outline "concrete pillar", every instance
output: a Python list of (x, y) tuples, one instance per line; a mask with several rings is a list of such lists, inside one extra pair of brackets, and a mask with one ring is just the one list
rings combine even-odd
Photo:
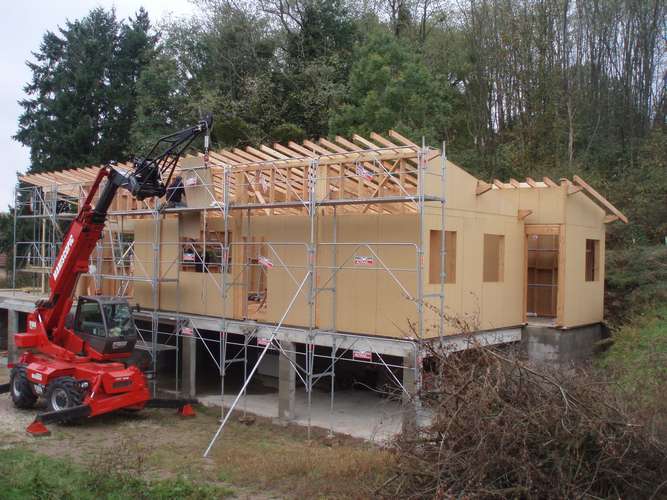
[(18, 350), (15, 344), (14, 334), (19, 333), (19, 311), (13, 310), (8, 310), (7, 314), (8, 318), (8, 363), (13, 364), (18, 360)]
[(294, 342), (281, 341), (281, 344), (286, 353), (279, 356), (279, 402), (278, 415), (280, 420), (287, 421), (294, 419), (295, 415), (296, 374), (294, 369), (290, 362), (296, 364), (296, 350)]
[(404, 390), (403, 393), (403, 420), (402, 424), (403, 432), (410, 433), (415, 431), (417, 426), (419, 405), (418, 391), (419, 385), (418, 386), (419, 375), (416, 369), (416, 361), (414, 353), (403, 358), (403, 373), (402, 382)]
[(185, 397), (194, 398), (196, 395), (196, 367), (197, 345), (197, 339), (193, 336), (184, 336), (182, 339), (182, 391)]

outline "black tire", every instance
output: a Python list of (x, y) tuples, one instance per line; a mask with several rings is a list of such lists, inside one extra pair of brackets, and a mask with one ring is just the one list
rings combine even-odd
[[(72, 377), (65, 376), (57, 378), (48, 384), (45, 393), (45, 397), (47, 405), (48, 411), (59, 411), (76, 406), (82, 405), (84, 395), (76, 379)], [(64, 421), (70, 419), (64, 419)]]
[(27, 377), (27, 373), (26, 366), (22, 364), (17, 364), (12, 368), (10, 376), (10, 389), (11, 397), (15, 407), (22, 409), (30, 409), (34, 406), (38, 398), (34, 393)]

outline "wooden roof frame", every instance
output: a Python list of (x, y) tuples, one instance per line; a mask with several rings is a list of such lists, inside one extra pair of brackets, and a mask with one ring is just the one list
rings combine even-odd
[[(354, 165), (361, 165), (372, 174), (370, 179), (359, 175), (357, 192), (362, 194), (362, 187), (370, 193), (369, 200), (378, 197), (387, 189), (396, 189), (394, 176), (398, 176), (405, 185), (413, 187), (417, 186), (417, 171), (421, 147), (394, 130), (389, 130), (387, 138), (373, 131), (368, 138), (355, 134), (351, 141), (338, 135), (331, 141), (323, 137), (316, 141), (306, 140), (300, 144), (290, 141), (286, 145), (277, 143), (255, 147), (223, 149), (209, 152), (209, 163), (216, 196), (222, 198), (222, 171), (227, 168), (239, 173), (242, 177), (230, 176), (230, 195), (234, 195), (239, 183), (247, 182), (247, 187), (260, 206), (267, 203), (267, 198), (257, 189), (256, 182), (262, 177), (270, 179), (270, 190), (269, 201), (275, 201), (277, 192), (286, 197), (289, 192), (306, 192), (307, 170), (314, 162), (319, 166), (324, 166), (342, 181), (350, 171), (354, 172)], [(21, 181), (43, 188), (59, 187), (57, 192), (74, 197), (79, 197), (81, 186), (93, 182), (101, 166), (88, 166), (77, 168), (29, 174), (18, 177)], [(605, 222), (620, 220), (627, 224), (629, 220), (617, 208), (581, 178), (575, 174), (572, 181), (561, 179), (561, 185), (566, 186), (568, 195), (582, 192), (608, 213)], [(476, 190), (477, 197), (493, 190), (556, 188), (562, 187), (547, 176), (540, 181), (527, 177), (523, 183), (511, 177), (507, 184), (495, 178), (490, 184), (478, 179)], [(337, 184), (326, 175), (327, 190), (341, 198), (352, 192), (350, 187), (341, 182)], [(429, 161), (441, 153), (433, 149), (424, 160)], [(122, 170), (132, 169), (131, 162), (117, 165)], [(204, 157), (201, 153), (185, 155), (183, 159)], [(374, 204), (369, 201), (361, 210), (364, 214)], [(402, 166), (398, 174), (399, 161)], [(177, 171), (182, 170), (179, 163)]]
[[(222, 182), (224, 169), (229, 169), (233, 175), (229, 177), (229, 195), (235, 197), (238, 185), (242, 186), (257, 203), (258, 208), (267, 203), (275, 204), (277, 192), (281, 198), (307, 197), (307, 184), (308, 170), (313, 163), (323, 167), (326, 189), (329, 196), (341, 199), (351, 198), (374, 199), (394, 193), (398, 203), (402, 195), (396, 185), (400, 176), (400, 184), (416, 191), (417, 181), (417, 169), (421, 148), (398, 132), (389, 130), (389, 139), (373, 132), (368, 139), (355, 134), (351, 141), (337, 135), (332, 142), (323, 137), (316, 141), (307, 140), (300, 144), (291, 141), (285, 144), (260, 145), (256, 147), (232, 148), (210, 151), (207, 166), (211, 171), (213, 192), (219, 201), (223, 195)], [(24, 175), (19, 177), (21, 181), (43, 188), (51, 188), (55, 185), (61, 194), (75, 198), (79, 197), (81, 188), (95, 180), (101, 166), (88, 166), (49, 172), (43, 172)], [(260, 178), (266, 178), (270, 184), (270, 193), (267, 197), (257, 187)], [(367, 177), (355, 173), (355, 166), (360, 164), (372, 175)], [(370, 209), (375, 212), (372, 201), (362, 206), (353, 205), (364, 213)], [(204, 157), (202, 153), (186, 154), (181, 160)], [(431, 150), (426, 156), (427, 161), (440, 154), (439, 150)], [(119, 169), (130, 170), (132, 163), (118, 164)], [(177, 174), (184, 169), (180, 162), (176, 169)], [(381, 210), (392, 212), (388, 207)], [(275, 213), (266, 209), (266, 213)]]
[(509, 183), (504, 183), (497, 179), (493, 179), (492, 183), (488, 183), (481, 180), (477, 180), (476, 195), (479, 196), (493, 190), (525, 189), (554, 188), (567, 188), (567, 195), (570, 196), (580, 192), (584, 193), (593, 201), (607, 212), (604, 223), (620, 220), (626, 224), (629, 222), (626, 216), (578, 175), (573, 175), (573, 181), (566, 179), (561, 179), (561, 184), (559, 185), (550, 178), (545, 176), (541, 182), (537, 182), (530, 177), (526, 178), (525, 182), (520, 182), (515, 179), (511, 178)]

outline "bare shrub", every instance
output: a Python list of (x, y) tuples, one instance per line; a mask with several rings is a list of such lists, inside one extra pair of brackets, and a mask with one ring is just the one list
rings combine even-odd
[(657, 498), (667, 496), (667, 452), (663, 444), (651, 438), (646, 429), (627, 412), (604, 381), (596, 380), (591, 372), (552, 373), (535, 369), (502, 352), (477, 346), (465, 352), (447, 355), (433, 351), (432, 356), (439, 383), (429, 385), (421, 395), (423, 404), (433, 410), (432, 422), (413, 433), (400, 435), (395, 444), (397, 459), (395, 473), (379, 492), (384, 496), (414, 498), (430, 497), (521, 498)]

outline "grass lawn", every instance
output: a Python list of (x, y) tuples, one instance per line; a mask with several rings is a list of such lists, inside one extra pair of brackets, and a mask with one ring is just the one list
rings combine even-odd
[(601, 362), (602, 367), (612, 370), (618, 377), (619, 382), (624, 389), (638, 397), (644, 396), (652, 398), (657, 397), (664, 397), (662, 390), (667, 387), (667, 305), (662, 305), (645, 313), (619, 329), (613, 336), (614, 343), (611, 349), (603, 358)]
[(123, 499), (130, 498), (171, 499), (175, 498), (196, 499), (206, 499), (223, 498), (232, 494), (234, 490), (221, 486), (206, 484), (199, 484), (191, 480), (180, 478), (149, 480), (142, 479), (128, 472), (122, 473), (93, 469), (74, 464), (67, 460), (49, 457), (21, 448), (13, 448), (2, 452), (0, 456), (0, 492), (3, 499), (24, 499), (28, 498), (55, 499), (67, 498), (76, 499)]
[[(201, 456), (218, 425), (219, 409), (200, 407), (196, 419), (180, 418), (174, 411), (153, 409), (133, 414), (116, 413), (88, 420), (76, 425), (49, 425), (53, 435), (45, 438), (29, 438), (22, 432), (0, 431), (4, 447), (0, 455), (0, 498), (219, 498), (231, 495), (244, 498), (369, 498), (389, 476), (395, 458), (391, 453), (372, 444), (344, 436), (326, 437), (326, 431), (314, 430), (312, 439), (308, 441), (305, 428), (292, 425), (285, 427), (274, 424), (268, 419), (257, 418), (250, 426), (232, 418), (208, 458)], [(31, 414), (7, 407), (8, 414)], [(1, 405), (12, 405), (8, 398), (2, 398)]]

